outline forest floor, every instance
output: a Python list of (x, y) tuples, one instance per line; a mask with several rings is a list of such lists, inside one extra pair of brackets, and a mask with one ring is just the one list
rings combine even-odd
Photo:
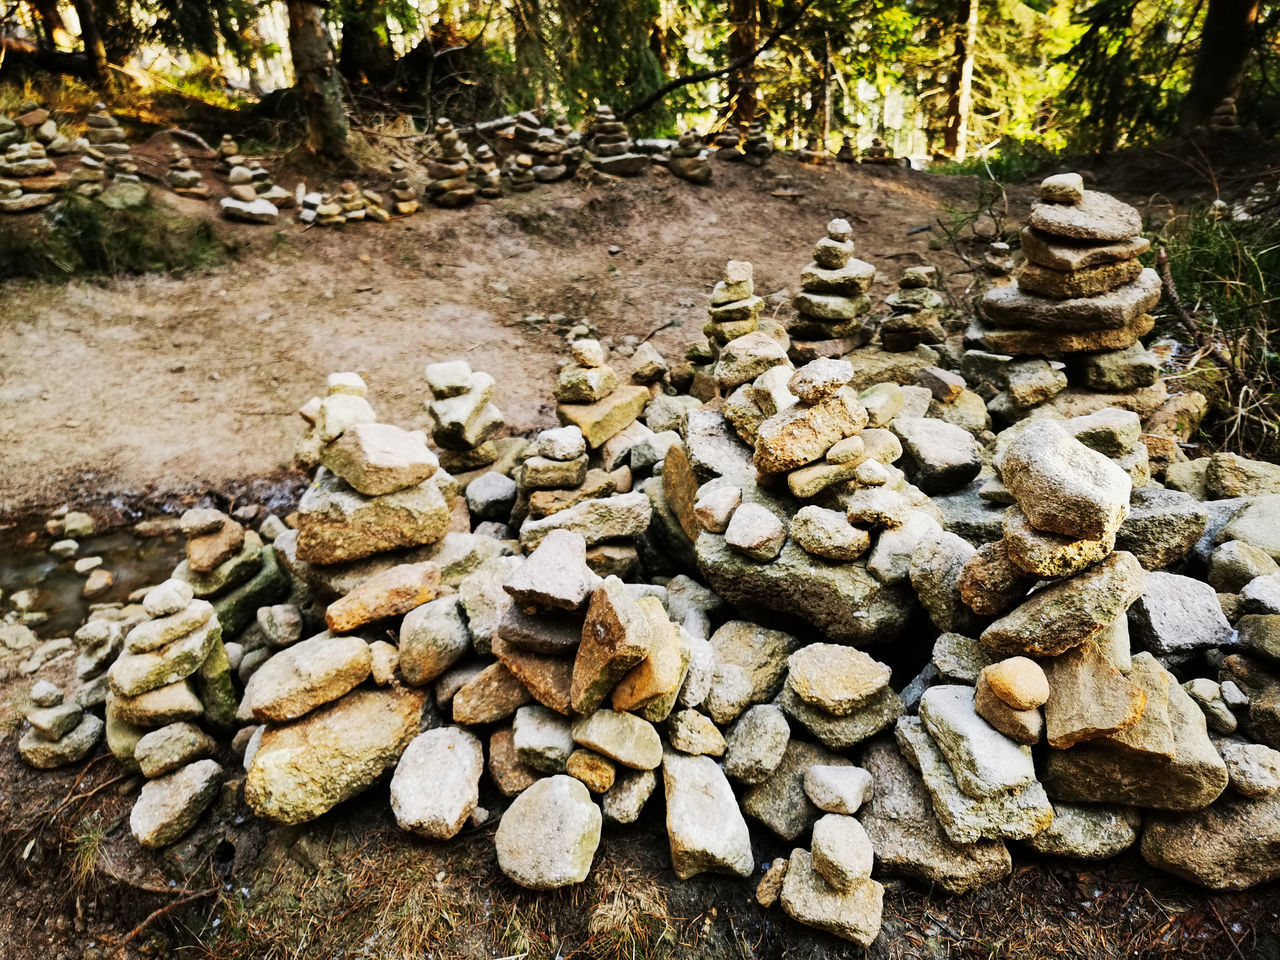
[[(977, 178), (933, 176), (894, 168), (804, 167), (777, 157), (765, 172), (717, 163), (714, 186), (700, 189), (657, 171), (637, 180), (598, 186), (566, 183), (470, 208), (336, 230), (218, 226), (239, 253), (225, 265), (200, 273), (98, 282), (8, 284), (0, 305), (0, 520), (40, 517), (60, 503), (133, 514), (177, 495), (286, 497), (298, 478), (286, 471), (300, 423), (294, 412), (336, 369), (361, 372), (380, 419), (415, 428), (425, 422), (425, 363), (459, 357), (494, 375), (510, 431), (523, 434), (554, 423), (551, 385), (566, 328), (585, 319), (605, 338), (648, 337), (669, 358), (701, 332), (707, 294), (729, 258), (752, 260), (763, 296), (792, 287), (831, 216), (853, 223), (858, 255), (879, 268), (874, 297), (887, 295), (908, 265), (937, 264), (958, 304), (974, 277), (939, 225), (982, 219)], [(95, 960), (105, 957), (280, 958), (854, 957), (863, 953), (754, 905), (754, 882), (705, 877), (678, 883), (670, 871), (663, 824), (651, 815), (627, 830), (607, 830), (592, 877), (570, 892), (536, 895), (518, 890), (496, 870), (489, 826), (442, 846), (395, 829), (383, 784), (305, 828), (272, 828), (242, 816), (207, 868), (179, 881), (179, 867), (135, 847), (125, 824), (135, 788), (102, 753), (88, 764), (53, 773), (31, 772), (16, 757), (17, 701), (28, 680), (0, 681), (0, 904), (0, 957)], [(962, 897), (891, 881), (884, 934), (869, 954), (878, 957), (1280, 957), (1275, 884), (1242, 894), (1208, 894), (1149, 870), (1134, 853), (1099, 868), (1016, 853), (1012, 878)], [(1104, 165), (1096, 180), (1159, 219), (1188, 198), (1213, 198), (1213, 183), (1190, 164), (1152, 156), (1168, 176)], [(1035, 189), (1026, 184), (1009, 190), (1008, 223), (1022, 221)], [(793, 173), (804, 197), (772, 197), (777, 173)], [(789, 853), (781, 844), (756, 850), (758, 861)]]

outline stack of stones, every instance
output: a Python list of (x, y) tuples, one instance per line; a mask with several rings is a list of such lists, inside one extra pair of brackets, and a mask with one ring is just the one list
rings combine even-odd
[(851, 164), (857, 162), (857, 149), (852, 137), (845, 135), (841, 145), (836, 155), (837, 162)]
[(796, 362), (805, 362), (820, 357), (839, 357), (862, 345), (869, 338), (862, 321), (872, 304), (866, 293), (875, 277), (875, 269), (869, 264), (853, 257), (854, 245), (851, 226), (844, 219), (833, 219), (827, 226), (827, 235), (816, 243), (813, 249), (813, 259), (801, 273), (801, 291), (792, 300), (797, 315), (788, 323), (788, 332), (792, 339), (791, 355)]
[(18, 747), (20, 755), (28, 764), (39, 769), (52, 769), (82, 760), (100, 742), (104, 727), (103, 721), (77, 703), (64, 703), (64, 694), (57, 686), (44, 679), (33, 684), (30, 696), (32, 707), (25, 712), (25, 717), (30, 726), (19, 739)]
[[(257, 608), (282, 599), (289, 591), (288, 580), (278, 563), (275, 552), (256, 532), (244, 529), (239, 522), (215, 509), (194, 509), (184, 513), (179, 527), (188, 538), (186, 559), (175, 568), (173, 578), (188, 583), (196, 598), (211, 603), (228, 639), (235, 637), (252, 624)], [(223, 723), (225, 703), (209, 701), (205, 705), (207, 714), (213, 723)]]
[[(149, 617), (128, 632), (123, 651), (107, 671), (109, 689), (106, 700), (106, 733), (109, 749), (127, 769), (138, 770), (137, 745), (149, 732), (174, 723), (203, 720), (217, 731), (229, 731), (234, 724), (236, 701), (221, 623), (212, 603), (196, 598), (191, 584), (175, 577), (148, 592), (142, 604)], [(233, 559), (234, 539), (221, 526), (216, 533), (194, 535), (189, 542), (188, 561), (204, 566), (222, 559), (216, 566)]]
[(871, 143), (862, 152), (861, 162), (876, 165), (887, 165), (896, 163), (887, 146), (879, 136), (873, 136)]
[(571, 343), (572, 361), (564, 366), (558, 375), (555, 390), (557, 415), (562, 425), (578, 427), (591, 450), (598, 449), (637, 420), (650, 398), (649, 388), (639, 384), (621, 384), (618, 375), (608, 363), (608, 351), (597, 340), (581, 339)]
[(224, 134), (220, 141), (218, 149), (219, 160), (223, 171), (229, 174), (234, 168), (245, 164), (246, 158), (239, 153), (238, 145), (230, 134)]
[(405, 175), (406, 166), (403, 161), (397, 160), (392, 162), (391, 173), (395, 178), (392, 183), (390, 193), (392, 204), (390, 210), (395, 216), (407, 216), (416, 213), (420, 206), (418, 191), (414, 188), (412, 183)]
[(716, 135), (713, 141), (713, 145), (716, 149), (716, 159), (733, 162), (741, 161), (746, 157), (740, 148), (740, 136), (736, 124), (726, 128)]
[(764, 304), (764, 299), (755, 294), (752, 264), (748, 261), (730, 260), (726, 266), (723, 279), (716, 284), (711, 294), (708, 311), (710, 321), (704, 328), (704, 332), (711, 341), (713, 354), (721, 347), (731, 341), (756, 331), (759, 325), (759, 316)]
[(432, 439), (441, 449), (440, 462), (448, 472), (462, 472), (489, 465), (498, 458), (498, 449), (493, 439), (505, 424), (501, 409), (492, 403), (495, 386), (494, 378), (485, 372), (473, 372), (465, 361), (451, 361), (427, 365), (426, 378), (431, 395), (427, 408), (432, 420)]
[[(533, 162), (532, 171), (536, 182), (547, 183), (561, 181), (572, 175), (579, 160), (565, 157), (570, 145), (565, 129), (567, 123), (563, 117), (558, 118), (556, 127), (543, 127), (537, 117), (525, 112), (519, 116), (514, 131), (514, 137), (520, 152), (530, 155)], [(575, 153), (580, 159), (580, 150)]]
[(476, 150), (472, 169), (470, 175), (481, 197), (492, 199), (499, 198), (502, 194), (501, 180), (502, 172), (496, 156), (488, 144), (482, 143)]
[(527, 153), (515, 153), (507, 158), (503, 174), (506, 178), (512, 192), (519, 193), (532, 191), (536, 186), (537, 181), (533, 172), (534, 162), (532, 155)]
[(830, 158), (829, 153), (819, 137), (811, 134), (807, 139), (804, 147), (798, 151), (797, 158), (799, 162), (816, 165), (826, 164)]
[(446, 118), (440, 118), (435, 125), (433, 141), (427, 152), (427, 173), (429, 180), (426, 189), (428, 198), (438, 206), (446, 208), (458, 208), (473, 202), (478, 191), (470, 179), (472, 160), (451, 121)]
[(170, 846), (190, 833), (202, 816), (218, 798), (224, 777), (223, 768), (213, 757), (218, 748), (217, 742), (197, 724), (186, 719), (166, 724), (143, 735), (134, 746), (134, 760), (146, 780), (130, 814), (130, 830), (141, 846), (154, 849)]
[(0, 161), (0, 210), (12, 213), (19, 213), (37, 209), (52, 203), (58, 198), (56, 191), (65, 185), (65, 180), (60, 186), (55, 164), (47, 155), (43, 143), (32, 141), (10, 143)]
[[(676, 176), (688, 181), (704, 185), (711, 182), (712, 169), (705, 150), (698, 135), (694, 131), (686, 130), (679, 138), (677, 145), (671, 149), (667, 166)], [(717, 156), (724, 152), (719, 150)]]
[(312, 191), (304, 194), (299, 208), (298, 217), (299, 222), (305, 225), (336, 226), (345, 223), (346, 219), (341, 206), (329, 195), (316, 191)]
[(176, 194), (207, 200), (211, 195), (209, 188), (202, 183), (202, 177), (198, 170), (194, 170), (190, 158), (175, 144), (170, 150), (169, 170), (165, 180)]
[(60, 133), (56, 123), (48, 110), (31, 101), (27, 101), (20, 105), (16, 121), (0, 117), (0, 149), (4, 149), (11, 143), (20, 142), (25, 132), (26, 138), (44, 145), (48, 154), (61, 155), (77, 152), (84, 149), (88, 141), (82, 138), (70, 139)]
[(1132, 347), (1153, 328), (1154, 320), (1147, 312), (1160, 300), (1160, 282), (1155, 270), (1145, 269), (1137, 258), (1149, 248), (1137, 210), (1105, 194), (1085, 190), (1078, 174), (1065, 174), (1046, 179), (1021, 237), (1026, 263), (1018, 270), (1015, 283), (987, 291), (981, 302), (982, 317), (970, 329), (969, 340), (997, 354), (1049, 356), (1086, 352), (1117, 351)]
[(631, 152), (631, 142), (626, 124), (616, 119), (611, 108), (601, 103), (596, 108), (587, 128), (588, 149), (593, 167), (600, 173), (617, 176), (633, 176), (644, 172), (649, 164), (648, 158), (642, 154)]
[(942, 344), (947, 336), (941, 322), (944, 300), (938, 289), (938, 270), (931, 265), (906, 268), (899, 282), (899, 289), (885, 300), (892, 314), (881, 322), (879, 331), (882, 348), (891, 352), (909, 352), (921, 345)]
[(744, 145), (745, 162), (754, 167), (762, 167), (774, 151), (774, 145), (767, 132), (765, 118), (761, 115), (749, 125)]
[(124, 131), (102, 103), (98, 103), (86, 118), (87, 128), (85, 136), (91, 146), (89, 155), (104, 161), (108, 172), (113, 179), (120, 180), (137, 179), (137, 167), (133, 160)]
[(225, 218), (242, 222), (265, 224), (273, 224), (277, 221), (279, 208), (294, 205), (294, 195), (274, 184), (268, 171), (259, 165), (249, 165), (237, 154), (229, 158), (240, 161), (230, 167), (228, 174), (229, 196), (220, 199), (220, 209)]
[(1234, 96), (1227, 96), (1214, 110), (1206, 124), (1208, 130), (1214, 132), (1239, 132), (1241, 128), (1237, 113), (1236, 101)]

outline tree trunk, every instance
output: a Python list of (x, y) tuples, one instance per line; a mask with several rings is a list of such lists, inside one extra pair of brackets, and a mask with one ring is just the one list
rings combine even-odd
[(332, 161), (342, 161), (348, 158), (348, 123), (342, 96), (342, 85), (324, 23), (322, 6), (309, 0), (287, 0), (289, 23), (288, 35), (296, 87), (301, 95), (308, 128), (307, 148), (313, 153)]
[[(729, 0), (729, 12), (732, 28), (729, 38), (729, 60), (733, 61), (751, 54), (757, 48), (759, 19), (757, 0)], [(757, 108), (755, 81), (755, 65), (753, 61), (740, 71), (730, 74), (727, 79), (731, 108), (731, 122), (740, 126), (748, 124), (754, 119)]]
[(540, 27), (541, 15), (540, 0), (515, 0), (512, 6), (515, 57), (518, 68), (529, 90), (537, 95), (537, 106), (542, 107), (547, 92), (545, 60)]
[(956, 160), (964, 160), (967, 150), (969, 118), (972, 110), (972, 91), (979, 8), (979, 0), (962, 0), (961, 12), (965, 15), (965, 20), (959, 24), (955, 40), (954, 59), (944, 134), (944, 152)]
[(72, 0), (79, 21), (81, 37), (85, 52), (97, 81), (102, 82), (107, 78), (109, 67), (105, 45), (98, 26), (95, 0)]
[(1260, 0), (1209, 0), (1189, 90), (1183, 102), (1180, 125), (1183, 132), (1188, 132), (1208, 120), (1214, 110), (1226, 98), (1237, 94), (1243, 79), (1244, 69), (1255, 38)]

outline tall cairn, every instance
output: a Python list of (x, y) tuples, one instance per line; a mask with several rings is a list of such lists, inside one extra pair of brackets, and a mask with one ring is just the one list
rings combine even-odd
[(801, 273), (801, 292), (792, 299), (797, 314), (788, 325), (788, 332), (792, 338), (790, 353), (794, 361), (803, 363), (820, 357), (838, 357), (864, 344), (869, 337), (862, 320), (871, 308), (871, 300), (866, 294), (875, 276), (875, 267), (853, 256), (852, 228), (845, 219), (833, 219), (828, 223), (826, 236), (818, 241), (813, 248), (813, 258)]

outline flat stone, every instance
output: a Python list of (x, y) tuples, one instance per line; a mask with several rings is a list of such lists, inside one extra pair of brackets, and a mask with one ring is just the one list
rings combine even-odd
[(874, 880), (866, 879), (843, 891), (829, 884), (818, 872), (809, 853), (801, 848), (792, 851), (783, 883), (781, 899), (784, 910), (792, 919), (865, 947), (870, 945), (880, 933), (884, 887)]
[(811, 505), (801, 508), (792, 520), (789, 529), (790, 537), (809, 554), (826, 559), (841, 561), (852, 561), (863, 555), (870, 546), (870, 535), (865, 531), (852, 526), (844, 513)]
[(653, 725), (632, 714), (606, 710), (598, 710), (589, 715), (579, 717), (572, 723), (572, 733), (574, 741), (632, 769), (655, 769), (662, 761), (662, 743)]
[(777, 701), (781, 708), (828, 748), (835, 750), (846, 750), (874, 735), (892, 723), (904, 712), (905, 707), (898, 695), (887, 686), (861, 706), (846, 716), (837, 716), (810, 705), (797, 696), (788, 679)]
[(439, 467), (438, 459), (426, 445), (425, 433), (406, 431), (388, 424), (374, 423), (357, 423), (345, 430), (340, 437), (325, 447), (321, 455), (322, 464), (360, 493), (370, 496), (388, 494), (417, 485), (431, 477)]
[(1109, 242), (1128, 240), (1141, 234), (1142, 222), (1137, 210), (1107, 194), (1084, 189), (1081, 200), (1073, 204), (1053, 203), (1039, 203), (1034, 205), (1028, 219), (1029, 226), (1052, 236), (1078, 240)]
[(477, 807), (479, 798), (479, 782), (484, 766), (483, 748), (480, 741), (470, 733), (454, 727), (442, 727), (420, 733), (409, 743), (400, 758), (390, 783), (391, 808), (398, 825), (402, 828), (432, 839), (448, 839), (458, 834)]
[(1053, 804), (1054, 819), (1047, 829), (1025, 841), (1031, 848), (1044, 855), (1064, 857), (1080, 860), (1096, 861), (1109, 859), (1132, 847), (1137, 841), (1140, 815), (1128, 808), (1097, 805), (1081, 805), (1059, 802)]
[(412, 487), (389, 494), (372, 498), (360, 494), (335, 475), (322, 469), (299, 503), (299, 529), (297, 556), (308, 563), (329, 564), (359, 559), (376, 553), (438, 542), (449, 528), (449, 509), (434, 477)]
[(973, 436), (963, 428), (947, 422), (930, 418), (898, 416), (891, 424), (892, 431), (901, 441), (909, 475), (914, 483), (923, 491), (930, 494), (951, 492), (967, 484), (978, 474), (981, 464), (978, 448)]
[(255, 672), (245, 692), (245, 700), (255, 719), (280, 723), (298, 718), (318, 707), (338, 699), (361, 683), (370, 675), (371, 661), (368, 644), (359, 637), (338, 637), (325, 633), (296, 644), (274, 655)]
[(510, 716), (520, 707), (533, 699), (528, 690), (511, 672), (505, 665), (499, 662), (490, 664), (476, 676), (468, 681), (453, 695), (452, 714), (454, 722), (463, 725), (492, 723)]
[(568, 716), (571, 712), (571, 699), (570, 695), (573, 667), (573, 660), (565, 657), (535, 653), (513, 647), (499, 636), (492, 640), (492, 652), (537, 702), (561, 715)]
[(829, 813), (851, 815), (856, 813), (873, 795), (873, 783), (871, 774), (863, 768), (855, 767), (813, 765), (806, 770), (804, 780), (805, 793), (818, 809)]
[(145, 653), (126, 652), (120, 656), (107, 671), (112, 690), (123, 696), (135, 696), (184, 679), (194, 674), (208, 658), (214, 646), (221, 638), (221, 627), (217, 617), (210, 617), (203, 625), (156, 650)]
[(899, 527), (908, 521), (912, 507), (911, 502), (900, 492), (886, 486), (860, 489), (856, 490), (845, 499), (846, 518), (849, 523), (863, 528), (880, 529)]
[(758, 429), (754, 462), (758, 470), (769, 474), (783, 473), (820, 459), (832, 445), (845, 437), (855, 435), (866, 425), (867, 416), (853, 389), (845, 386), (826, 399), (814, 405), (797, 404), (766, 419)]
[(19, 753), (26, 763), (38, 769), (53, 769), (78, 762), (84, 759), (102, 739), (104, 728), (104, 720), (91, 713), (83, 713), (77, 726), (58, 740), (52, 741), (43, 738), (33, 729), (29, 729), (20, 736), (18, 743)]
[(1199, 651), (1230, 643), (1233, 636), (1232, 628), (1223, 613), (1213, 587), (1199, 580), (1162, 571), (1154, 571), (1147, 574), (1144, 590), (1129, 609), (1129, 624), (1131, 634), (1139, 646), (1172, 663), (1182, 662)]
[(1265, 551), (1274, 559), (1280, 562), (1280, 494), (1257, 496), (1233, 512), (1229, 520), (1217, 536), (1217, 543), (1238, 540)]
[(1023, 604), (988, 627), (981, 634), (981, 642), (991, 650), (1002, 655), (1055, 656), (1079, 645), (1113, 622), (1141, 595), (1147, 575), (1130, 553), (1114, 552), (1102, 562), (1075, 576), (1055, 583), (1032, 594)]
[(505, 591), (524, 607), (572, 611), (583, 605), (599, 580), (586, 565), (586, 542), (583, 536), (574, 530), (550, 530), (526, 561), (504, 585)]
[(1021, 509), (1015, 505), (1006, 510), (1004, 520), (1004, 541), (1005, 551), (1011, 563), (1025, 574), (1046, 579), (1055, 579), (1071, 576), (1101, 561), (1115, 549), (1115, 533), (1100, 539), (1074, 538), (1055, 533), (1036, 530)]
[(1263, 799), (1227, 797), (1200, 812), (1154, 816), (1148, 819), (1141, 846), (1143, 858), (1151, 865), (1211, 889), (1245, 889), (1280, 877), (1280, 792)]
[(666, 822), (673, 868), (678, 878), (687, 879), (704, 871), (750, 877), (754, 867), (749, 831), (729, 783), (715, 761), (705, 756), (686, 756), (668, 750), (662, 759), (666, 809)]
[(433, 599), (438, 591), (440, 583), (440, 569), (434, 562), (399, 565), (372, 577), (328, 607), (325, 616), (328, 628), (335, 633), (349, 632), (376, 621), (403, 615)]
[(215, 760), (206, 759), (194, 762), (174, 772), (144, 784), (130, 815), (130, 830), (143, 847), (157, 849), (170, 845), (188, 833), (215, 798), (223, 778), (223, 770)]
[(849, 361), (827, 358), (822, 358), (809, 362), (797, 370), (787, 382), (787, 388), (802, 402), (808, 404), (816, 404), (832, 396), (852, 378), (853, 368)]
[(899, 719), (895, 732), (899, 746), (909, 761), (919, 769), (933, 802), (934, 812), (950, 840), (960, 844), (974, 843), (981, 839), (1024, 839), (1040, 832), (1052, 822), (1052, 809), (1040, 783), (1033, 778), (1025, 787), (979, 799), (970, 796), (960, 789), (952, 769), (920, 719), (911, 716)]
[(975, 684), (982, 671), (993, 663), (993, 656), (979, 641), (956, 633), (944, 633), (935, 641), (930, 661), (941, 677), (949, 681), (968, 685)]
[(726, 740), (709, 717), (693, 709), (686, 709), (673, 714), (668, 721), (668, 739), (672, 748), (686, 754), (694, 755), (723, 756), (726, 750)]
[(961, 686), (941, 685), (926, 690), (919, 704), (920, 717), (948, 763), (960, 789), (972, 798), (985, 799), (1017, 791), (1036, 780), (1028, 748), (1012, 741), (986, 723), (975, 710), (973, 689)]
[(1238, 593), (1256, 578), (1280, 574), (1280, 565), (1265, 551), (1241, 541), (1229, 541), (1214, 548), (1209, 561), (1208, 582), (1218, 593)]
[(1129, 515), (1116, 533), (1116, 548), (1132, 552), (1147, 570), (1156, 570), (1167, 566), (1187, 555), (1203, 535), (1208, 524), (1208, 513), (1195, 499), (1182, 492), (1151, 487), (1138, 487), (1132, 491)]
[(587, 500), (543, 518), (526, 520), (520, 528), (521, 545), (529, 551), (536, 548), (549, 531), (559, 529), (576, 531), (584, 536), (589, 547), (603, 541), (638, 536), (648, 528), (653, 514), (653, 506), (645, 494), (637, 492), (599, 499)]
[[(784, 680), (788, 658), (800, 645), (800, 641), (790, 634), (762, 627), (750, 622), (734, 620), (724, 624), (711, 635), (710, 642), (717, 667), (705, 701), (705, 709), (718, 724), (732, 723), (747, 704), (767, 702), (778, 692)], [(734, 676), (741, 678), (746, 701), (741, 704), (734, 694)]]
[(642, 386), (623, 385), (599, 401), (592, 403), (562, 403), (557, 406), (557, 416), (563, 424), (577, 426), (581, 431), (589, 447), (596, 449), (637, 419), (643, 410), (650, 396), (648, 389)]
[(777, 767), (781, 761), (790, 738), (790, 729), (783, 711), (771, 703), (749, 707), (736, 721), (726, 737), (727, 750), (724, 763), (725, 774), (740, 782), (753, 785), (764, 781)]
[(1087, 642), (1045, 662), (1045, 671), (1051, 695), (1044, 706), (1049, 745), (1062, 751), (1078, 743), (1115, 733), (1137, 723), (1147, 705), (1147, 693), (1139, 686), (1131, 682), (1111, 664), (1095, 643)]
[(134, 758), (138, 763), (144, 776), (153, 779), (172, 772), (193, 762), (213, 756), (217, 750), (217, 742), (192, 722), (181, 722), (168, 725), (148, 733), (139, 740), (134, 751)]
[(860, 650), (839, 644), (817, 643), (802, 648), (788, 657), (788, 681), (795, 694), (807, 703), (836, 716), (848, 716), (864, 705), (888, 685), (891, 670)]
[(1100, 243), (1094, 240), (1073, 242), (1069, 239), (1038, 231), (1027, 225), (1020, 233), (1021, 249), (1028, 260), (1041, 266), (1060, 271), (1072, 271), (1085, 269), (1104, 264), (1133, 260), (1150, 250), (1150, 241), (1136, 233), (1112, 242)]
[(1041, 266), (1031, 262), (1024, 263), (1017, 273), (1016, 277), (1019, 287), (1030, 293), (1061, 300), (1099, 296), (1137, 279), (1144, 267), (1138, 260), (1127, 260), (1098, 265), (1067, 272)]
[(573, 777), (558, 775), (537, 781), (520, 793), (503, 815), (495, 835), (498, 863), (504, 874), (520, 885), (533, 890), (550, 890), (579, 883), (586, 879), (600, 838), (602, 815), (585, 786)]
[(107, 716), (132, 725), (142, 727), (157, 727), (180, 721), (197, 719), (203, 715), (204, 708), (189, 679), (156, 688), (135, 696), (123, 696), (109, 690), (107, 701)]

